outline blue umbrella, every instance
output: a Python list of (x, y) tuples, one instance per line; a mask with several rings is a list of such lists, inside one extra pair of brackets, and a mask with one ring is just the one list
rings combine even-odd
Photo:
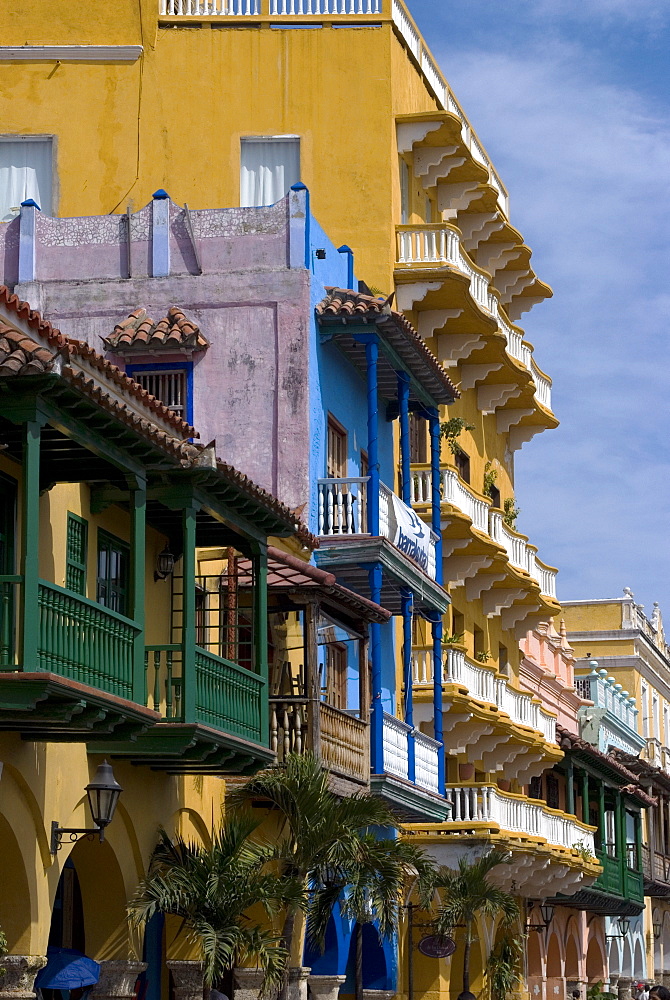
[(94, 985), (99, 981), (100, 965), (77, 950), (54, 947), (47, 947), (47, 963), (39, 972), (35, 981), (35, 989), (58, 989), (65, 990), (79, 988)]

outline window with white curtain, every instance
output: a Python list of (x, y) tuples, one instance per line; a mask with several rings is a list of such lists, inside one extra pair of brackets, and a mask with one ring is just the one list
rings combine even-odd
[(18, 214), (21, 203), (32, 198), (46, 215), (52, 213), (52, 142), (50, 138), (14, 137), (0, 137), (0, 221), (8, 222)]
[(241, 190), (240, 203), (242, 207), (265, 206), (274, 204), (286, 195), (291, 186), (300, 180), (300, 141), (297, 136), (241, 139)]

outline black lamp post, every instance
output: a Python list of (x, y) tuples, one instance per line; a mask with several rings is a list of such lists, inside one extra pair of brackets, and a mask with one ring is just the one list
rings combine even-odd
[(51, 836), (51, 853), (55, 855), (60, 848), (63, 834), (67, 834), (71, 842), (75, 844), (82, 836), (91, 836), (98, 833), (100, 843), (104, 842), (104, 835), (105, 829), (112, 820), (122, 789), (115, 778), (110, 764), (105, 760), (97, 769), (94, 778), (85, 788), (91, 813), (95, 827), (91, 829), (73, 828), (61, 828), (56, 821), (52, 821)]
[(627, 936), (630, 929), (630, 922), (629, 918), (623, 916), (619, 916), (617, 920), (621, 936), (625, 938)]
[(540, 912), (546, 929), (548, 929), (553, 919), (555, 909), (555, 905), (544, 902), (540, 906)]

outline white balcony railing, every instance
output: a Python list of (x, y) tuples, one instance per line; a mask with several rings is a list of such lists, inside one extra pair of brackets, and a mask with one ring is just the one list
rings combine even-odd
[(575, 818), (535, 801), (529, 801), (521, 796), (503, 792), (495, 786), (483, 785), (447, 787), (446, 796), (452, 807), (447, 823), (462, 824), (471, 822), (497, 824), (501, 830), (544, 838), (548, 843), (565, 848), (581, 847), (591, 852), (595, 860), (595, 847), (593, 831)]
[[(488, 535), (488, 519), (489, 503), (477, 497), (460, 479), (455, 470), (446, 468), (440, 470), (440, 485), (441, 501), (452, 505), (470, 518), (474, 527)], [(432, 499), (432, 472), (430, 468), (413, 468), (411, 475), (411, 500), (412, 504), (423, 503), (430, 503)]]
[(449, 264), (470, 278), (470, 291), (472, 296), (481, 307), (489, 311), (489, 279), (486, 274), (475, 269), (461, 246), (461, 237), (458, 230), (446, 224), (428, 225), (415, 228), (403, 227), (398, 228), (398, 261), (399, 265), (412, 264), (432, 265), (437, 264)]
[(575, 686), (579, 695), (583, 698), (592, 701), (595, 707), (603, 709), (625, 726), (636, 733), (638, 711), (635, 698), (629, 695), (629, 691), (624, 691), (621, 684), (617, 683), (615, 678), (608, 675), (607, 669), (597, 669), (597, 661), (591, 661), (593, 668), (589, 675), (575, 677)]
[(257, 16), (263, 14), (274, 16), (345, 15), (364, 16), (381, 14), (382, 0), (268, 0), (262, 4), (260, 0), (161, 0), (160, 14), (172, 16), (232, 16), (236, 17)]
[(461, 235), (458, 229), (445, 223), (415, 227), (397, 227), (397, 260), (399, 265), (419, 264), (424, 266), (448, 264), (469, 277), (471, 295), (478, 305), (492, 315), (506, 338), (508, 354), (523, 364), (532, 377), (538, 402), (546, 408), (551, 410), (551, 380), (541, 372), (533, 360), (531, 347), (524, 343), (522, 333), (511, 326), (500, 305), (498, 297), (494, 292), (488, 274), (475, 268), (461, 245)]
[[(322, 536), (332, 536), (369, 534), (368, 515), (368, 489), (369, 477), (319, 479), (318, 484), (318, 533)], [(436, 549), (437, 535), (384, 484), (380, 482), (379, 493), (379, 530), (381, 536), (387, 538), (394, 544), (408, 531), (415, 531), (414, 537), (408, 540), (407, 554), (412, 547), (414, 554), (409, 556), (422, 567), (430, 579), (436, 579)]]
[[(513, 688), (505, 678), (497, 676), (493, 668), (473, 663), (460, 649), (444, 647), (442, 662), (442, 683), (455, 683), (466, 687), (470, 695), (476, 700), (495, 705), (509, 716), (514, 723), (529, 727), (541, 733), (548, 742), (556, 742), (556, 719), (542, 708), (541, 704), (530, 695)], [(434, 676), (433, 647), (414, 647), (412, 653), (414, 685), (432, 685)]]
[(409, 749), (410, 741), (414, 742), (415, 770), (415, 784), (426, 790), (439, 793), (438, 775), (440, 744), (424, 734), (417, 731), (412, 735), (412, 726), (384, 712), (383, 723), (383, 766), (386, 773), (409, 781)]
[(510, 564), (527, 573), (535, 578), (535, 549), (531, 547), (526, 539), (512, 531), (505, 522), (502, 512), (490, 511), (490, 535), (493, 540), (504, 547), (507, 553)]
[[(455, 507), (469, 518), (475, 528), (505, 548), (510, 564), (525, 572), (538, 583), (543, 595), (556, 599), (556, 570), (545, 565), (537, 557), (535, 548), (525, 537), (518, 534), (508, 527), (501, 512), (490, 509), (490, 504), (476, 495), (460, 478), (455, 470), (443, 467), (440, 471), (440, 490), (441, 502)], [(430, 504), (432, 499), (432, 469), (427, 466), (413, 466), (411, 472), (411, 504)]]

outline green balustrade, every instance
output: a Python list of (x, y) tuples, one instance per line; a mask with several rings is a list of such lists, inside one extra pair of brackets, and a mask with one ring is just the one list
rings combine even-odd
[(105, 607), (53, 584), (40, 581), (38, 589), (39, 618), (37, 624), (37, 669), (52, 672), (123, 698), (133, 699), (133, 654), (135, 638), (141, 631), (132, 621)]
[(196, 689), (195, 697), (197, 721), (254, 742), (267, 745), (268, 734), (262, 727), (262, 699), (267, 697), (265, 681), (261, 676), (196, 646), (195, 655)]
[(149, 645), (145, 649), (146, 689), (149, 694), (148, 706), (160, 713), (165, 720), (183, 722), (184, 718), (182, 698), (182, 648), (180, 644)]
[(263, 745), (267, 744), (267, 734), (263, 728), (261, 708), (266, 686), (264, 679), (251, 671), (195, 646), (195, 718), (187, 717), (184, 708), (184, 687), (182, 679), (182, 648), (180, 644), (148, 645), (145, 654), (146, 686), (148, 693), (148, 706), (159, 712), (165, 721), (197, 722)]

